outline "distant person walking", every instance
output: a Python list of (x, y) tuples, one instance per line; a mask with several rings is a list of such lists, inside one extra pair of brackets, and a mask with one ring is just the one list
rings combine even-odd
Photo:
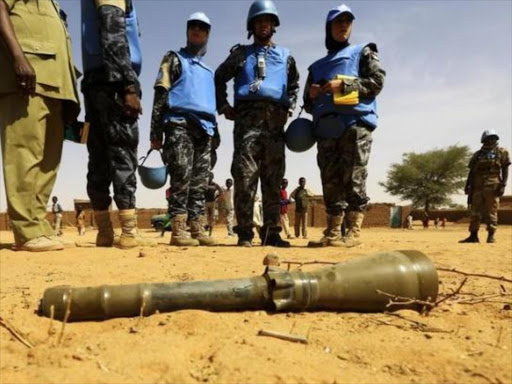
[(291, 193), (290, 197), (295, 200), (295, 220), (294, 224), (295, 236), (298, 238), (300, 235), (300, 231), (302, 228), (302, 235), (304, 239), (307, 239), (307, 226), (308, 210), (310, 203), (310, 198), (314, 196), (314, 195), (310, 190), (306, 188), (306, 180), (303, 176), (299, 180), (299, 186)]
[(58, 200), (57, 196), (53, 196), (52, 199), (52, 212), (54, 216), (54, 220), (53, 224), (55, 233), (58, 237), (62, 235), (61, 224), (62, 226), (62, 214), (63, 210)]
[(222, 200), (224, 212), (225, 212), (228, 237), (232, 237), (235, 235), (233, 230), (234, 212), (234, 197), (233, 180), (230, 178), (228, 178), (225, 183), (225, 187), (222, 194)]
[(411, 214), (410, 213), (407, 217), (407, 229), (412, 230), (413, 228), (413, 218)]
[(288, 180), (285, 178), (283, 178), (281, 183), (280, 190), (281, 205), (280, 206), (280, 222), (283, 229), (285, 235), (288, 239), (292, 238), (292, 237), (289, 225), (288, 206), (290, 203), (286, 189), (288, 185)]
[(76, 219), (76, 223), (78, 231), (79, 236), (84, 236), (85, 234), (85, 211), (83, 210), (79, 210), (77, 213)]
[(423, 227), (424, 229), (428, 229), (429, 225), (429, 216), (427, 212), (425, 210), (422, 221)]

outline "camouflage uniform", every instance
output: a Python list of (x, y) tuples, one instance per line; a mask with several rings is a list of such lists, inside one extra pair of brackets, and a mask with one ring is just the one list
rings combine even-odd
[[(261, 183), (263, 206), (263, 231), (279, 232), (280, 192), (280, 184), (285, 172), (285, 153), (284, 128), (289, 114), (294, 110), (299, 87), (299, 77), (294, 58), (290, 55), (287, 62), (288, 83), (287, 88), (288, 97), (290, 104), (288, 108), (276, 102), (264, 100), (250, 101), (235, 101), (234, 152), (231, 172), (234, 180), (235, 190), (234, 198), (236, 219), (238, 224), (235, 230), (239, 235), (252, 240), (253, 215), (254, 203), (259, 178)], [(215, 79), (217, 95), (217, 109), (222, 113), (223, 109), (230, 104), (227, 100), (226, 83), (236, 77), (245, 64), (245, 47), (239, 45), (234, 47), (226, 60), (220, 65), (215, 74)]]
[[(357, 123), (345, 130), (339, 138), (317, 138), (317, 147), (318, 151), (317, 160), (320, 169), (323, 188), (323, 193), (327, 214), (337, 216), (342, 214), (345, 210), (363, 212), (367, 209), (369, 199), (366, 193), (367, 166), (370, 154), (372, 139), (372, 129), (361, 123)], [(377, 52), (369, 46), (364, 48), (359, 65), (360, 77), (354, 80), (351, 85), (345, 84), (344, 93), (359, 91), (359, 98), (372, 98), (377, 96), (383, 88), (385, 75), (385, 71), (381, 68)], [(307, 113), (312, 113), (313, 103), (309, 96), (309, 91), (313, 81), (310, 72), (304, 92), (304, 106)]]
[[(185, 119), (164, 123), (164, 116), (168, 109), (168, 94), (173, 84), (182, 74), (181, 64), (175, 52), (169, 51), (162, 60), (158, 77), (155, 86), (155, 94), (150, 135), (151, 141), (162, 141), (165, 133), (165, 141), (163, 147), (163, 159), (169, 166), (172, 193), (169, 202), (169, 213), (172, 219), (177, 215), (184, 214), (188, 215), (188, 219), (192, 220), (205, 214), (205, 195), (208, 185), (209, 173), (211, 168), (212, 142), (213, 138), (207, 134), (205, 130), (192, 121)], [(220, 136), (216, 142), (220, 143)]]
[[(87, 143), (89, 155), (87, 191), (94, 211), (104, 211), (108, 209), (111, 203), (109, 187), (113, 183), (115, 203), (120, 210), (133, 209), (135, 205), (137, 150), (139, 137), (137, 120), (127, 116), (123, 107), (124, 88), (133, 85), (137, 90), (140, 88), (136, 74), (132, 67), (125, 30), (118, 25), (124, 25), (125, 13), (121, 8), (109, 5), (98, 8), (98, 17), (102, 26), (100, 34), (104, 66), (86, 73), (82, 82), (82, 90), (84, 95), (86, 114), (86, 121), (90, 122), (90, 129)], [(131, 6), (131, 1), (127, 1), (127, 7)]]
[(495, 148), (487, 149), (483, 147), (473, 155), (469, 163), (470, 175), (470, 189), (471, 193), (470, 200), (470, 211), (471, 219), (469, 227), (469, 232), (478, 232), (481, 220), (487, 225), (487, 230), (496, 230), (498, 222), (498, 215), (499, 197), (498, 190), (502, 182), (501, 177), (502, 169), (507, 167), (511, 164), (508, 151), (506, 149), (495, 146)]

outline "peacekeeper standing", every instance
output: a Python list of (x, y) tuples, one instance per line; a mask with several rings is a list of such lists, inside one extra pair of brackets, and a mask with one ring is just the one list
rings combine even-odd
[[(305, 110), (313, 115), (314, 133), (317, 139), (317, 160), (320, 170), (327, 216), (327, 227), (321, 240), (308, 242), (310, 247), (333, 246), (353, 247), (360, 244), (360, 232), (369, 199), (366, 194), (367, 167), (372, 141), (372, 132), (377, 126), (377, 106), (375, 98), (383, 88), (385, 72), (380, 65), (376, 45), (372, 43), (353, 45), (349, 43), (354, 15), (350, 8), (344, 4), (330, 10), (327, 15), (325, 44), (328, 52), (326, 56), (311, 65), (304, 93)], [(343, 239), (340, 228), (346, 211), (348, 211), (347, 222), (348, 232)]]
[(487, 225), (488, 236), (487, 237), (487, 243), (493, 243), (496, 241), (494, 236), (498, 225), (498, 216), (499, 198), (504, 194), (509, 172), (508, 168), (511, 163), (508, 151), (504, 148), (498, 146), (499, 136), (495, 130), (487, 130), (482, 133), (481, 141), (482, 145), (481, 149), (474, 153), (469, 163), (469, 172), (465, 188), (465, 192), (468, 196), (468, 202), (471, 217), (469, 226), (470, 236), (465, 239), (460, 241), (460, 243), (479, 243), (478, 233), (481, 220)]
[(28, 251), (44, 251), (61, 250), (70, 243), (54, 236), (54, 230), (46, 218), (46, 209), (56, 178), (61, 158), (65, 123), (74, 124), (80, 111), (75, 72), (71, 51), (71, 41), (64, 23), (59, 14), (60, 10), (58, 4), (51, 0), (28, 1), (14, 0), (0, 0), (0, 124), (3, 168), (8, 212), (12, 225), (15, 243), (12, 249)]
[(100, 247), (110, 247), (114, 245), (114, 234), (109, 211), (112, 200), (109, 189), (113, 184), (113, 198), (119, 210), (119, 217), (122, 233), (116, 244), (122, 248), (132, 248), (138, 246), (156, 246), (156, 241), (142, 238), (138, 233), (135, 206), (137, 150), (139, 136), (137, 120), (142, 111), (140, 100), (140, 85), (138, 79), (142, 63), (139, 32), (135, 6), (133, 0), (81, 0), (82, 24), (82, 52), (84, 75), (82, 86), (85, 101), (86, 119), (91, 124), (87, 144), (89, 155), (87, 182), (87, 190), (93, 209), (98, 230), (96, 245)]
[[(217, 95), (217, 110), (229, 120), (234, 120), (234, 152), (231, 170), (234, 179), (235, 193), (234, 199), (237, 224), (238, 246), (252, 246), (253, 232), (253, 207), (259, 178), (261, 182), (263, 205), (263, 225), (260, 230), (262, 244), (281, 247), (289, 247), (290, 243), (280, 238), (280, 184), (285, 172), (284, 126), (295, 107), (298, 91), (299, 76), (295, 62), (288, 49), (275, 44), (272, 40), (275, 29), (280, 23), (277, 9), (271, 0), (258, 0), (253, 2), (249, 10), (247, 21), (248, 39), (254, 34), (254, 43), (249, 45), (237, 45), (232, 48), (229, 56), (219, 67), (215, 74), (215, 80)], [(227, 101), (226, 83), (234, 77), (234, 109)]]
[[(178, 246), (212, 246), (217, 244), (216, 240), (209, 236), (204, 229), (207, 222), (205, 215), (205, 194), (207, 190), (211, 165), (212, 140), (216, 129), (216, 112), (214, 73), (203, 61), (203, 57), (206, 53), (211, 26), (209, 18), (203, 12), (197, 12), (188, 17), (186, 30), (187, 42), (186, 46), (178, 51), (169, 51), (163, 58), (156, 82), (151, 128), (151, 147), (155, 149), (162, 148), (163, 137), (165, 132), (165, 141), (163, 145), (163, 156), (170, 169), (172, 195), (170, 199), (170, 212), (172, 232), (170, 244)], [(187, 231), (187, 220), (190, 225), (191, 239)]]

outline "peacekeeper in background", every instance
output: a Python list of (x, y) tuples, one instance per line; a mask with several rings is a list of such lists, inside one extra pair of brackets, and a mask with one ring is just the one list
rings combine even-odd
[[(229, 120), (234, 120), (234, 152), (231, 172), (234, 179), (235, 195), (234, 199), (237, 224), (238, 246), (252, 246), (253, 232), (253, 208), (259, 178), (261, 182), (263, 205), (263, 224), (260, 235), (263, 244), (281, 247), (289, 247), (290, 243), (280, 238), (280, 184), (285, 172), (285, 158), (284, 125), (295, 108), (299, 86), (299, 76), (295, 62), (288, 49), (275, 44), (272, 40), (275, 29), (280, 23), (276, 7), (271, 0), (260, 0), (253, 2), (249, 10), (247, 21), (248, 39), (254, 34), (254, 43), (249, 45), (237, 45), (232, 48), (229, 56), (218, 68), (215, 74), (215, 80), (217, 96), (217, 110)], [(234, 109), (227, 100), (226, 83), (234, 78)]]
[[(364, 216), (369, 200), (366, 191), (367, 168), (372, 142), (372, 132), (377, 126), (377, 110), (376, 97), (381, 91), (384, 85), (385, 71), (381, 68), (376, 45), (372, 43), (352, 45), (349, 41), (355, 16), (349, 7), (344, 4), (328, 11), (325, 27), (327, 55), (310, 66), (304, 94), (305, 110), (313, 115), (314, 134), (317, 139), (317, 159), (320, 170), (327, 216), (327, 227), (324, 232), (324, 237), (317, 241), (309, 241), (309, 247), (335, 246), (353, 247), (361, 243), (360, 234)], [(346, 218), (348, 231), (344, 238), (340, 229), (346, 210), (348, 213)]]
[(499, 136), (495, 130), (487, 130), (482, 133), (481, 141), (482, 145), (481, 149), (474, 153), (469, 163), (469, 172), (465, 188), (465, 192), (468, 196), (468, 203), (471, 217), (469, 226), (470, 236), (465, 239), (460, 241), (460, 243), (479, 243), (478, 233), (481, 220), (487, 225), (488, 236), (487, 237), (487, 243), (495, 243), (495, 234), (498, 224), (498, 216), (499, 198), (504, 194), (509, 173), (510, 159), (508, 151), (504, 148), (498, 146)]
[[(187, 46), (177, 51), (169, 51), (163, 58), (155, 85), (155, 92), (151, 128), (151, 147), (155, 149), (162, 148), (163, 137), (165, 132), (165, 143), (163, 143), (163, 156), (170, 169), (172, 195), (170, 199), (170, 211), (172, 234), (170, 244), (178, 246), (217, 245), (216, 240), (206, 234), (205, 199), (211, 166), (212, 142), (217, 127), (215, 112), (216, 111), (214, 73), (204, 62), (211, 25), (209, 18), (203, 12), (196, 12), (189, 17), (186, 30)], [(187, 220), (190, 225), (191, 238), (187, 235)]]
[(2, 160), (6, 193), (7, 209), (12, 225), (15, 243), (14, 250), (35, 251), (63, 250), (64, 246), (73, 244), (55, 236), (52, 226), (46, 219), (46, 209), (56, 178), (61, 158), (64, 134), (64, 124), (74, 124), (80, 110), (70, 38), (64, 22), (61, 18), (58, 4), (50, 0), (38, 1), (0, 0), (0, 127), (2, 147)]
[(84, 76), (82, 83), (82, 91), (85, 99), (86, 119), (91, 124), (87, 144), (89, 155), (87, 182), (87, 190), (93, 209), (98, 230), (96, 245), (100, 247), (110, 247), (114, 245), (114, 234), (109, 209), (112, 201), (109, 188), (113, 184), (113, 198), (119, 210), (119, 217), (122, 233), (116, 244), (122, 248), (131, 248), (139, 246), (156, 246), (156, 240), (145, 239), (138, 234), (136, 215), (136, 184), (137, 148), (139, 140), (138, 117), (142, 114), (140, 86), (138, 79), (140, 74), (142, 61), (138, 23), (135, 6), (133, 0), (81, 0), (82, 24), (82, 53)]

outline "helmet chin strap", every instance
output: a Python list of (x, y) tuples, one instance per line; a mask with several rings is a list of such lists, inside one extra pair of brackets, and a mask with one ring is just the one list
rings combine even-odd
[(207, 51), (207, 43), (199, 45), (193, 44), (188, 41), (187, 42), (186, 48), (188, 52), (193, 54), (195, 56), (201, 56), (201, 57), (205, 55)]

